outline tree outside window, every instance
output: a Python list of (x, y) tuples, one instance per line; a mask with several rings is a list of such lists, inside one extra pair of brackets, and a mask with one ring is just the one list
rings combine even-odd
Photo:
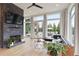
[[(47, 22), (48, 32), (47, 30), (48, 34), (51, 34), (51, 35), (54, 34), (60, 34), (60, 23), (59, 25), (60, 21), (60, 13), (58, 12), (59, 13), (55, 13), (49, 14), (47, 16)], [(48, 35), (48, 36), (49, 36), (50, 35)]]

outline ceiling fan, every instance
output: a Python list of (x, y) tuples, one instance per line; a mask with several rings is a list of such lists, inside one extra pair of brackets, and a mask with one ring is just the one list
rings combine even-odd
[(27, 9), (28, 9), (34, 6), (39, 8), (42, 9), (43, 9), (43, 7), (36, 4), (37, 3), (32, 3), (32, 5), (28, 6)]

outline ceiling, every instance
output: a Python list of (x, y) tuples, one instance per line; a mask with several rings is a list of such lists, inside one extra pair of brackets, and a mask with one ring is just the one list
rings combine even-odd
[(43, 7), (43, 9), (38, 8), (34, 6), (28, 9), (26, 8), (32, 4), (30, 3), (13, 3), (24, 10), (24, 16), (31, 16), (43, 14), (53, 12), (60, 11), (68, 7), (69, 4), (67, 3), (35, 3)]

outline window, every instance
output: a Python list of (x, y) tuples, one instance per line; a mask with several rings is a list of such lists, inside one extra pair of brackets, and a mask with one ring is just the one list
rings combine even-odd
[(31, 32), (31, 28), (30, 23), (26, 23), (26, 33), (30, 33)]
[(32, 20), (37, 21), (41, 21), (45, 18), (42, 16), (37, 16), (32, 18), (34, 19)]
[(75, 7), (74, 5), (71, 9), (70, 14), (70, 18), (72, 18), (75, 14)]
[(44, 17), (42, 14), (41, 16), (37, 16), (33, 17), (33, 21), (37, 24), (35, 26), (34, 24), (36, 36), (39, 38), (42, 38), (43, 36), (43, 25), (42, 27), (43, 23)]
[(60, 21), (60, 13), (55, 13), (53, 14), (48, 14), (47, 17), (47, 26), (48, 32), (47, 30), (48, 34), (47, 32), (48, 36), (51, 36), (53, 34), (60, 34), (60, 23), (59, 25)]
[(70, 15), (71, 25), (71, 31), (72, 29), (71, 36), (72, 40), (71, 41), (74, 46), (74, 36), (75, 24), (75, 6), (73, 6), (70, 11)]
[(57, 13), (53, 14), (48, 14), (47, 17), (48, 20), (55, 19), (53, 20), (58, 19), (60, 18), (60, 13)]
[(26, 34), (30, 34), (31, 32), (31, 23), (30, 19), (26, 19), (25, 22), (25, 30)]

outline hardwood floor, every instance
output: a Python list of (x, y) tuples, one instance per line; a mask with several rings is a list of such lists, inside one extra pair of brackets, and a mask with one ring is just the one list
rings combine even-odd
[(34, 48), (34, 43), (33, 39), (25, 38), (27, 39), (24, 39), (26, 42), (20, 45), (13, 47), (9, 49), (3, 48), (4, 49), (0, 48), (0, 56), (47, 56), (47, 54), (45, 50), (43, 49), (38, 49)]

